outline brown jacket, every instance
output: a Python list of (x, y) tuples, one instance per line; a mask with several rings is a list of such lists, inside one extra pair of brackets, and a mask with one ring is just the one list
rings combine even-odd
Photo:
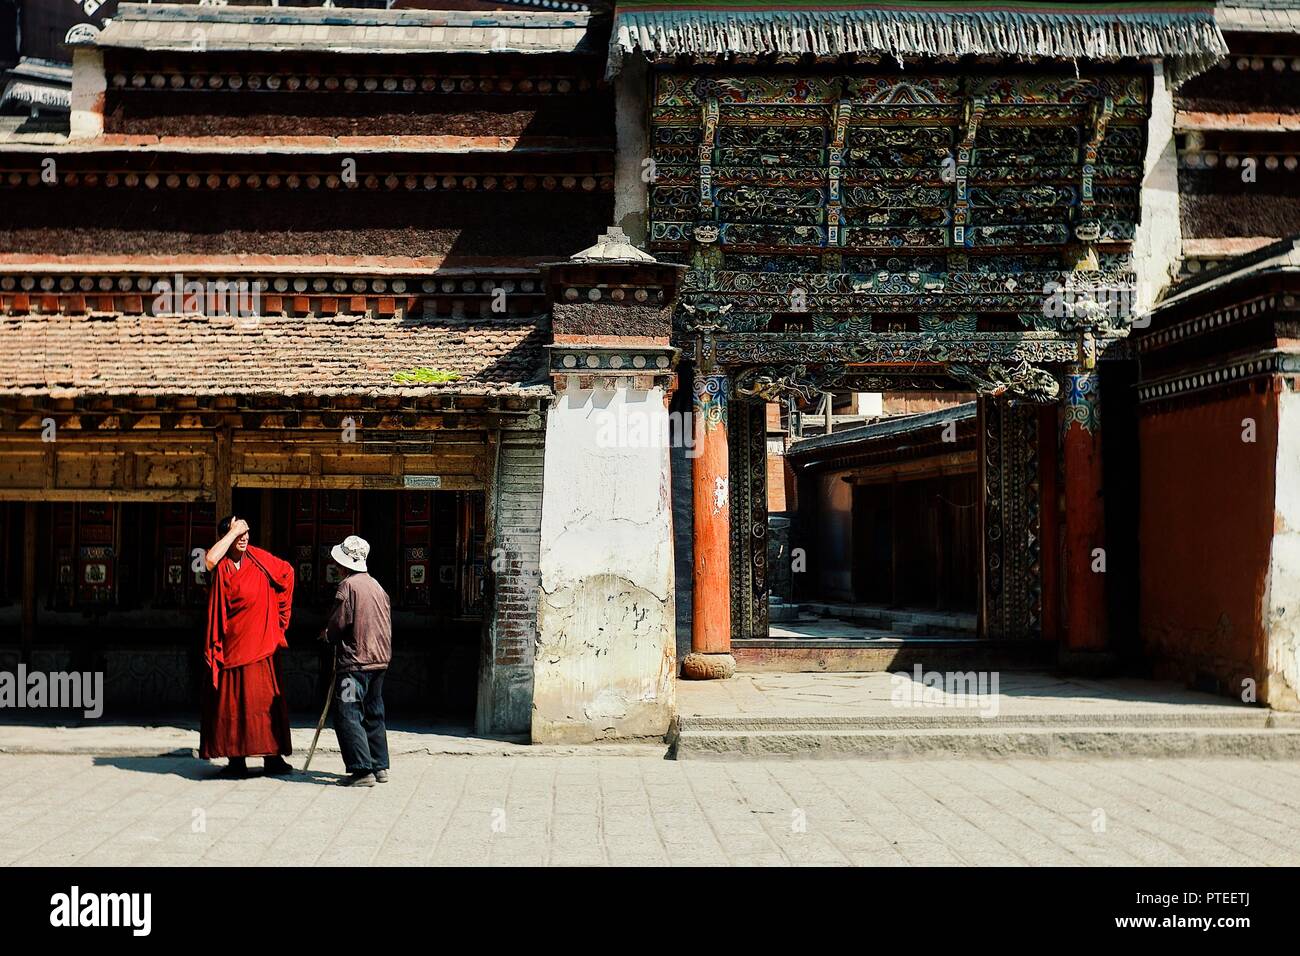
[(389, 597), (379, 583), (366, 572), (350, 573), (339, 585), (327, 626), (328, 640), (336, 646), (337, 671), (341, 673), (382, 670), (388, 668), (391, 658), (391, 614)]

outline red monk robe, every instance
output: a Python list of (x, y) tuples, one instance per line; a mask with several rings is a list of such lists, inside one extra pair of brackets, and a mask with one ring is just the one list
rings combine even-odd
[(284, 635), (290, 619), (294, 581), (293, 566), (264, 550), (250, 545), (237, 566), (228, 554), (213, 568), (204, 656), (210, 675), (204, 684), (200, 752), (201, 758), (289, 755), (292, 751), (287, 705), (279, 687), (274, 661), (275, 651), (288, 645)]

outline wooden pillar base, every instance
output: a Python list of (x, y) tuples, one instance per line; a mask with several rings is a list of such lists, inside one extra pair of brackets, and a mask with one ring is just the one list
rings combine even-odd
[(734, 657), (728, 653), (690, 653), (682, 661), (681, 675), (683, 679), (696, 680), (712, 680), (729, 679), (735, 675), (736, 667)]

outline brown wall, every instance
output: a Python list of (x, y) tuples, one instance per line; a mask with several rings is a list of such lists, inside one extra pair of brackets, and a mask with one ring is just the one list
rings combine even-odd
[[(1140, 545), (1140, 635), (1157, 678), (1178, 680), (1231, 696), (1240, 696), (1243, 678), (1261, 679), (1265, 649), (1264, 606), (1274, 515), (1274, 472), (1277, 449), (1277, 403), (1272, 391), (1256, 391), (1195, 406), (1148, 412), (1139, 421), (1141, 453), (1139, 541)], [(1257, 438), (1254, 444), (1242, 441), (1243, 419), (1254, 418)]]
[(883, 409), (886, 416), (917, 414), (929, 412), (973, 401), (975, 397), (974, 393), (964, 392), (935, 392), (914, 391), (910, 392), (885, 392), (883, 400)]
[(974, 611), (978, 592), (978, 530), (976, 520), (977, 482), (972, 463), (945, 471), (935, 462), (932, 467), (904, 479), (869, 481), (861, 470), (835, 469), (806, 476), (804, 490), (816, 502), (803, 518), (801, 536), (794, 544), (808, 549), (810, 572), (802, 598), (882, 605)]

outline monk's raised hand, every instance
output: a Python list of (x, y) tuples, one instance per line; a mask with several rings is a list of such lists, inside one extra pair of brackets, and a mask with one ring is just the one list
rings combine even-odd
[(236, 518), (231, 525), (231, 530), (237, 538), (241, 536), (249, 531), (249, 524), (243, 519)]

